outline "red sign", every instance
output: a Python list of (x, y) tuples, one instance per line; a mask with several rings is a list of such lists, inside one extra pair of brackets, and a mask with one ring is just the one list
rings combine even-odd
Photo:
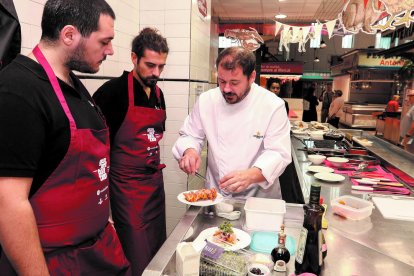
[(302, 74), (303, 72), (303, 63), (299, 62), (273, 62), (269, 63), (262, 63), (261, 66), (261, 74)]
[(196, 1), (198, 2), (198, 9), (202, 16), (205, 17), (206, 17), (208, 13), (207, 10), (207, 4), (206, 0), (200, 0)]

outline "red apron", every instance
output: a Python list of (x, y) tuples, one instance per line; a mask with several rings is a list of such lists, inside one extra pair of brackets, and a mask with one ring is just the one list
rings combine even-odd
[[(124, 120), (114, 139), (111, 151), (110, 188), (112, 214), (116, 230), (123, 246), (124, 251), (131, 264), (133, 275), (140, 275), (166, 239), (165, 210), (165, 197), (162, 170), (166, 166), (160, 163), (160, 154), (159, 141), (163, 138), (164, 124), (166, 117), (165, 110), (140, 107), (134, 105), (133, 72), (128, 74), (128, 110)], [(156, 87), (157, 98), (160, 99), (160, 90)]]
[[(54, 72), (37, 45), (32, 52), (46, 72), (63, 109), (69, 121), (71, 134), (69, 147), (66, 154), (61, 162), (30, 200), (36, 219), (41, 243), (51, 275), (123, 275), (129, 273), (129, 265), (112, 225), (108, 224), (109, 206), (108, 170), (109, 166), (109, 139), (108, 130), (77, 129), (76, 124), (69, 109)], [(0, 267), (1, 275), (9, 275), (3, 271), (9, 271), (12, 276), (13, 271), (2, 265), (9, 263), (3, 255)]]

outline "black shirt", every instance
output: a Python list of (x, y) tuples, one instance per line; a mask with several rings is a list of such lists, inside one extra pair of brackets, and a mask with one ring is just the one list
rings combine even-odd
[[(63, 110), (43, 68), (36, 62), (25, 56), (20, 55), (0, 73), (0, 177), (33, 177), (33, 182), (30, 193), (34, 193), (57, 167), (65, 155), (70, 144), (70, 133), (69, 122)], [(59, 83), (73, 117), (78, 128), (82, 129), (89, 128), (99, 130), (104, 129), (105, 125), (96, 108), (91, 105), (93, 101), (86, 89), (75, 76), (71, 74), (75, 89), (59, 79)]]
[[(111, 144), (124, 119), (128, 109), (128, 74), (130, 73), (125, 71), (120, 77), (110, 80), (101, 86), (93, 96), (93, 98), (104, 114), (108, 126), (110, 130)], [(140, 83), (133, 77), (134, 97), (134, 105), (149, 108), (159, 108), (164, 110), (166, 109), (164, 97), (162, 91), (160, 91), (160, 99), (158, 100), (156, 95), (155, 88), (151, 88), (150, 96), (148, 97)]]

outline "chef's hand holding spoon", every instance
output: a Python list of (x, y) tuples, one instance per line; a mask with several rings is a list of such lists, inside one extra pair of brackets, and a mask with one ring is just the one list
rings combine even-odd
[(239, 193), (244, 191), (252, 184), (261, 182), (266, 180), (262, 173), (260, 168), (254, 167), (245, 170), (234, 171), (224, 176), (220, 181), (219, 187), (223, 190), (229, 192), (235, 193)]
[(181, 170), (188, 174), (194, 175), (198, 170), (200, 168), (201, 160), (200, 156), (194, 148), (190, 148), (185, 151), (183, 155), (180, 159), (179, 162), (179, 166)]

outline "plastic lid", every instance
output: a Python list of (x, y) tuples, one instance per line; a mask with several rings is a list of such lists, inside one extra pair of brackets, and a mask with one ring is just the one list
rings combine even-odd
[[(271, 252), (278, 244), (278, 233), (272, 232), (253, 232), (252, 237), (250, 245), (250, 249), (254, 251), (264, 253), (271, 254)], [(291, 255), (294, 255), (296, 246), (295, 240), (292, 236), (288, 235), (286, 237), (285, 245)]]

